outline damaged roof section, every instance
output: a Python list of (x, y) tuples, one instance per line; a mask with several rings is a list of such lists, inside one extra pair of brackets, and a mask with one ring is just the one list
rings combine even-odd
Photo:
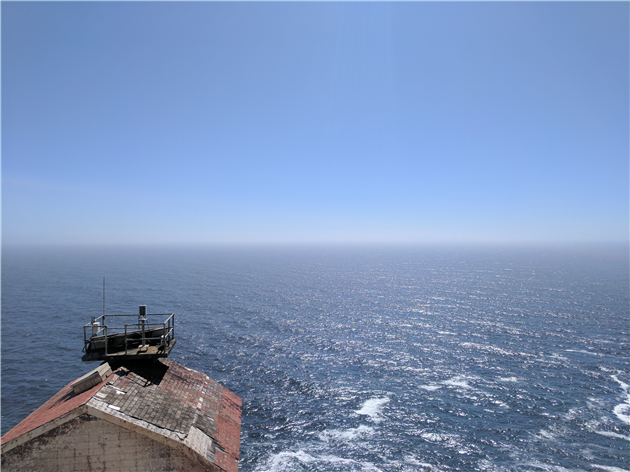
[(17, 446), (21, 446), (68, 421), (86, 414), (159, 442), (174, 449), (190, 453), (199, 463), (207, 465), (208, 470), (222, 469), (227, 472), (237, 472), (240, 445), (241, 399), (207, 376), (168, 359), (145, 362), (127, 362), (114, 370), (105, 380), (78, 394), (73, 391), (73, 382), (67, 386), (18, 425), (2, 437), (3, 468), (6, 453)]

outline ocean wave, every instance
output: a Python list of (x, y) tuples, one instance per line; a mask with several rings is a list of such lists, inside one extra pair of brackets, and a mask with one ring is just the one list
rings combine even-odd
[(468, 342), (465, 342), (460, 345), (463, 347), (473, 348), (495, 354), (499, 354), (507, 356), (513, 356), (514, 353), (492, 345), (488, 345)]
[(459, 387), (469, 389), (467, 388), (472, 388), (467, 382), (465, 379), (469, 378), (468, 377), (462, 376), (457, 376), (450, 379), (440, 382), (443, 384), (449, 386)]
[(374, 433), (374, 429), (371, 427), (363, 425), (356, 428), (352, 428), (345, 430), (334, 430), (326, 431), (322, 432), (318, 435), (321, 440), (326, 441), (334, 440), (347, 441), (352, 441), (361, 438), (366, 438), (372, 436)]
[(605, 466), (601, 465), (593, 464), (592, 466), (599, 469), (605, 470), (609, 472), (629, 472), (628, 469), (624, 469), (616, 467)]
[(619, 379), (616, 375), (612, 375), (611, 377), (618, 383), (619, 383), (622, 388), (624, 391), (628, 391), (630, 389), (630, 385), (620, 380)]
[(588, 351), (584, 350), (566, 349), (565, 348), (565, 352), (574, 352), (591, 355), (596, 356), (601, 356), (601, 354)]
[(425, 441), (433, 443), (438, 443), (442, 444), (447, 447), (454, 448), (458, 448), (462, 446), (460, 437), (458, 435), (445, 433), (431, 433), (427, 432), (420, 435)]
[(381, 413), (384, 406), (391, 400), (387, 397), (383, 397), (379, 398), (373, 398), (366, 401), (364, 403), (360, 409), (355, 411), (356, 414), (361, 415), (365, 415), (369, 416), (371, 420), (375, 422), (379, 422), (383, 420)]
[[(535, 470), (541, 470), (547, 472), (575, 472), (584, 470), (582, 469), (569, 469), (561, 466), (553, 465), (537, 461), (536, 459), (532, 461), (524, 461), (520, 463), (528, 468), (532, 468)], [(613, 472), (620, 472), (623, 470), (619, 468), (619, 471), (610, 471)], [(627, 472), (626, 470), (622, 472)]]
[(629, 394), (630, 385), (618, 379), (616, 375), (611, 376), (615, 381), (619, 383), (623, 390), (626, 395), (626, 400), (622, 403), (615, 406), (613, 410), (614, 414), (623, 422), (630, 425), (630, 392)]
[(278, 472), (301, 471), (305, 469), (326, 470), (336, 470), (353, 472), (359, 470), (381, 472), (373, 463), (352, 460), (328, 454), (320, 455), (313, 455), (301, 450), (296, 452), (288, 451), (284, 451), (271, 455), (264, 465), (256, 469), (257, 472)]
[(628, 441), (630, 441), (630, 436), (626, 436), (621, 434), (616, 433), (607, 431), (595, 431), (596, 433), (601, 435), (620, 439), (624, 439)]
[(417, 458), (411, 455), (405, 455), (403, 458), (404, 462), (411, 465), (432, 471), (438, 471), (441, 469), (436, 468), (434, 465), (417, 460)]
[(613, 411), (616, 416), (623, 422), (630, 425), (630, 395), (628, 401), (620, 404), (614, 407)]

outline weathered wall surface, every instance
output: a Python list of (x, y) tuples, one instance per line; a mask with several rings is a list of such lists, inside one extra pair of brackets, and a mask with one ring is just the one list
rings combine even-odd
[(83, 472), (113, 472), (117, 471), (134, 472), (162, 471), (183, 472), (220, 472), (218, 467), (209, 468), (178, 451), (153, 440), (137, 434), (103, 420), (84, 414), (3, 454), (1, 459), (3, 472), (17, 471), (22, 472), (52, 471)]

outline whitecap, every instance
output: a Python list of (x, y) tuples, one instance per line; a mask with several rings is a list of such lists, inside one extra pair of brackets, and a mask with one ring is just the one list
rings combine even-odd
[(296, 452), (284, 451), (272, 455), (267, 461), (264, 468), (258, 469), (261, 472), (275, 472), (281, 470), (290, 470), (289, 467), (300, 463), (307, 463), (317, 461), (314, 457), (301, 450)]
[(445, 440), (446, 439), (443, 435), (436, 433), (425, 433), (421, 434), (421, 437), (428, 441), (433, 442), (440, 442)]
[(406, 463), (418, 466), (429, 466), (429, 464), (422, 463), (415, 458), (414, 456), (410, 455), (406, 455), (402, 457)]
[(598, 434), (606, 436), (615, 438), (624, 439), (628, 441), (630, 441), (630, 436), (627, 436), (620, 434), (612, 432), (604, 431), (594, 431)]
[[(443, 433), (435, 433), (427, 432), (420, 435), (425, 441), (432, 443), (439, 443), (444, 446), (450, 448), (454, 449), (463, 450), (460, 448), (465, 448), (465, 446), (462, 442), (459, 436), (455, 434)], [(469, 450), (463, 449), (465, 454)]]
[(539, 433), (539, 437), (546, 438), (544, 439), (554, 440), (556, 439), (555, 434), (548, 430), (541, 430)]
[(351, 459), (347, 459), (332, 455), (313, 456), (300, 449), (298, 452), (284, 451), (276, 454), (272, 454), (263, 467), (257, 468), (257, 472), (284, 472), (292, 470), (302, 470), (304, 464), (315, 463), (322, 463), (332, 465), (343, 464), (341, 465), (353, 464), (357, 464), (364, 470), (378, 470), (372, 464), (366, 463), (360, 463)]
[(570, 349), (566, 349), (565, 352), (575, 352), (579, 353), (592, 355), (597, 356), (601, 356), (601, 354), (596, 353), (584, 350), (578, 350)]
[(428, 391), (435, 391), (441, 388), (441, 386), (437, 385), (422, 385), (419, 387)]
[(382, 421), (381, 413), (384, 406), (389, 402), (389, 398), (386, 397), (382, 398), (373, 398), (365, 401), (360, 410), (355, 411), (356, 414), (369, 416), (372, 421), (377, 422)]
[(333, 464), (337, 463), (346, 464), (352, 464), (357, 462), (351, 459), (346, 459), (331, 455), (327, 455), (325, 456), (320, 456), (316, 458), (317, 460)]
[(364, 438), (372, 436), (374, 433), (374, 429), (371, 427), (363, 425), (356, 428), (352, 428), (345, 430), (334, 430), (326, 431), (322, 432), (318, 435), (321, 440), (326, 441), (332, 440), (347, 441), (351, 441), (360, 438)]
[(618, 379), (616, 375), (613, 375), (612, 378), (617, 382), (618, 382), (626, 394), (626, 401), (614, 407), (613, 411), (616, 416), (623, 422), (630, 425), (630, 393), (627, 392), (630, 388), (630, 385)]
[(593, 467), (611, 472), (630, 472), (628, 469), (624, 469), (616, 467), (606, 466), (594, 464), (592, 464), (592, 468)]
[[(561, 466), (552, 465), (534, 460), (535, 461), (526, 461), (522, 463), (524, 465), (528, 467), (532, 467), (538, 470), (541, 469), (545, 471), (564, 472), (575, 472), (570, 469), (565, 468)], [(578, 470), (583, 470), (581, 469), (575, 469)]]
[(418, 467), (420, 467), (431, 470), (434, 470), (435, 468), (433, 465), (428, 463), (422, 462), (418, 460), (414, 456), (410, 455), (404, 455), (403, 458), (405, 463)]
[(360, 463), (362, 470), (367, 471), (372, 471), (381, 472), (381, 469), (378, 468), (372, 464), (367, 462), (362, 462)]
[(514, 377), (501, 377), (497, 379), (498, 381), (505, 382), (518, 382), (518, 378), (513, 376)]
[(618, 379), (619, 378), (615, 375), (612, 375), (612, 378), (618, 383), (619, 383), (623, 390), (628, 390), (630, 387), (630, 385)]
[(459, 376), (458, 376), (442, 382), (441, 383), (445, 385), (458, 387), (467, 388), (473, 388), (466, 382), (465, 377)]
[(427, 432), (419, 435), (424, 439), (430, 442), (446, 442), (452, 444), (457, 443), (459, 436), (455, 434), (445, 433), (431, 433)]
[(618, 418), (623, 422), (630, 425), (630, 397), (627, 402), (618, 405), (614, 407), (613, 411)]

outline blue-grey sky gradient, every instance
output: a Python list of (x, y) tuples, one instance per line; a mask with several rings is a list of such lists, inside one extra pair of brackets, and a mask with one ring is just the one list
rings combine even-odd
[(4, 244), (145, 244), (376, 242), (496, 242), (515, 243), (629, 241), (629, 6), (628, 2), (478, 3), (356, 3), (2, 2), (2, 238)]

